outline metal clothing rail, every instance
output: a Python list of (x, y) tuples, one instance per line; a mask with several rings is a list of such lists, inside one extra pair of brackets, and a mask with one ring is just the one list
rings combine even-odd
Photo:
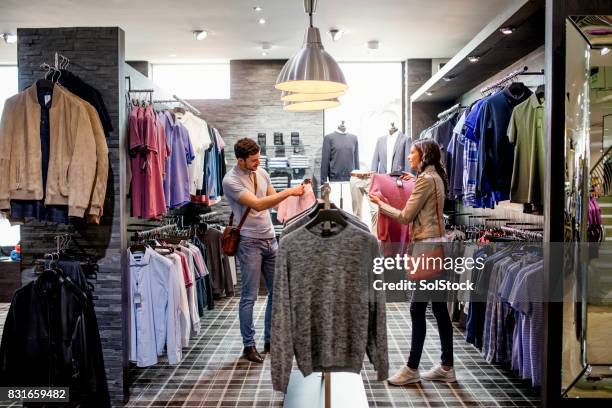
[(191, 104), (183, 99), (178, 97), (177, 95), (173, 95), (173, 99), (174, 98), (181, 103), (190, 109), (194, 113), (198, 115), (201, 115), (201, 112)]
[(464, 107), (459, 104), (456, 104), (450, 108), (440, 113), (439, 113), (437, 117), (440, 119), (444, 117), (454, 113)]
[(485, 93), (493, 89), (497, 88), (518, 76), (539, 75), (544, 75), (544, 70), (537, 72), (528, 72), (528, 68), (529, 67), (525, 66), (522, 68), (512, 72), (501, 79), (488, 85), (480, 90), (481, 93)]
[(152, 235), (173, 230), (177, 230), (178, 228), (176, 224), (168, 224), (170, 225), (166, 225), (158, 227), (156, 227), (148, 230), (140, 231), (136, 231), (134, 235), (138, 238), (143, 238)]
[(502, 231), (521, 236), (521, 235), (528, 238), (536, 240), (543, 240), (543, 234), (539, 232), (533, 231), (524, 230), (510, 227), (502, 226), (500, 227)]

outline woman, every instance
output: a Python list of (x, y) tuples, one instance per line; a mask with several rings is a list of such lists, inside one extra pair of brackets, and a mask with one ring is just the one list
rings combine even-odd
[[(455, 382), (456, 378), (453, 366), (453, 341), (452, 327), (446, 302), (433, 300), (434, 295), (440, 300), (446, 299), (442, 293), (418, 290), (413, 294), (410, 309), (412, 328), (411, 350), (407, 364), (387, 381), (393, 385), (403, 385), (417, 382), (421, 379)], [(408, 158), (412, 167), (416, 169), (418, 173), (412, 193), (403, 210), (398, 210), (385, 203), (384, 197), (370, 194), (369, 199), (378, 206), (381, 212), (404, 224), (411, 224), (411, 237), (415, 244), (429, 242), (441, 242), (445, 241), (442, 223), (442, 212), (445, 194), (448, 188), (447, 176), (441, 161), (441, 153), (438, 144), (431, 140), (419, 140), (413, 144)], [(441, 363), (437, 365), (421, 376), (418, 370), (426, 333), (426, 306), (432, 300), (432, 310), (437, 322), (442, 352)]]

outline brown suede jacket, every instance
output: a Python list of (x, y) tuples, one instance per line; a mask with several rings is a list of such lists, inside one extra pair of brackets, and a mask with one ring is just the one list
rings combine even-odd
[[(90, 204), (97, 169), (96, 142), (92, 125), (85, 105), (58, 85), (53, 88), (52, 103), (50, 110), (50, 153), (45, 196), (45, 205), (69, 205), (69, 216), (83, 217)], [(6, 101), (0, 124), (0, 210), (9, 210), (11, 199), (26, 200), (39, 200), (43, 199), (40, 135), (40, 105), (37, 99), (37, 86), (35, 84), (22, 92), (10, 98)]]

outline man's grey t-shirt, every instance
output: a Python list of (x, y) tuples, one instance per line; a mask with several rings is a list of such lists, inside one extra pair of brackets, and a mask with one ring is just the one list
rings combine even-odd
[[(258, 188), (256, 194), (254, 191), (253, 179), (251, 175), (252, 171), (235, 166), (225, 176), (223, 180), (223, 185), (224, 193), (234, 214), (234, 225), (237, 226), (247, 208), (239, 202), (240, 198), (247, 190), (256, 195), (257, 198), (264, 198), (267, 194), (268, 187), (272, 185), (269, 175), (265, 170), (258, 168), (255, 172), (257, 179)], [(254, 238), (274, 238), (275, 234), (269, 210), (258, 211), (251, 209), (241, 229), (240, 235), (245, 237)]]

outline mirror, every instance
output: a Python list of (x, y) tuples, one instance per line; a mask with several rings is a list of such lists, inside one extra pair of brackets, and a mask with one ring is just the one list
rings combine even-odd
[[(612, 241), (612, 153), (609, 149), (612, 145), (612, 52), (612, 16), (574, 16), (566, 21), (566, 63), (565, 190), (565, 251), (566, 271), (564, 275), (563, 324), (562, 397), (567, 398), (612, 398), (612, 348), (609, 343), (612, 336), (612, 245), (606, 245), (606, 231)], [(594, 216), (601, 210), (602, 218)]]

